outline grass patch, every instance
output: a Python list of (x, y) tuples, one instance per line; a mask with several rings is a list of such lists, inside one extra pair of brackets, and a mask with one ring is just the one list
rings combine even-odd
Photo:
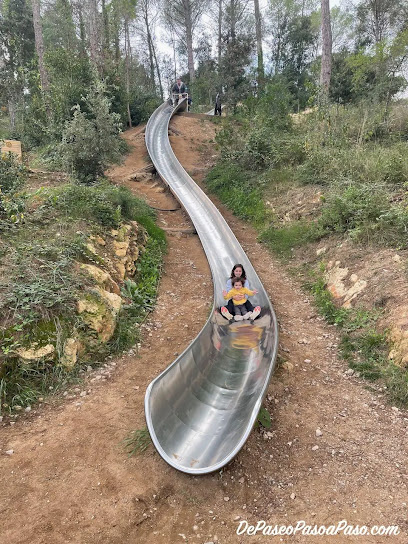
[(74, 370), (69, 372), (60, 366), (42, 361), (27, 365), (14, 360), (2, 369), (2, 375), (0, 379), (0, 414), (11, 413), (15, 411), (31, 405), (35, 403), (41, 398), (56, 394), (64, 390), (70, 385), (81, 382), (82, 378), (81, 375), (84, 365), (78, 365)]
[(236, 216), (242, 219), (247, 220), (256, 225), (262, 224), (267, 219), (267, 211), (263, 199), (262, 191), (260, 187), (255, 184), (254, 177), (235, 164), (225, 161), (215, 166), (208, 174), (206, 180), (209, 189), (217, 195), (221, 200), (225, 204), (231, 209)]
[(276, 228), (272, 225), (261, 234), (260, 240), (268, 245), (269, 248), (281, 257), (290, 257), (294, 249), (308, 243), (316, 240), (320, 237), (314, 223), (303, 221), (298, 221), (281, 228)]
[(140, 454), (144, 453), (148, 448), (152, 442), (148, 430), (146, 426), (145, 428), (136, 430), (129, 433), (129, 435), (124, 439), (122, 443), (129, 457)]
[(387, 393), (391, 401), (403, 406), (408, 406), (408, 374), (406, 369), (398, 367), (388, 360), (388, 355), (390, 347), (386, 332), (380, 332), (374, 327), (381, 314), (381, 310), (367, 310), (360, 308), (346, 309), (336, 305), (326, 287), (324, 279), (321, 275), (305, 285), (308, 291), (312, 293), (319, 312), (329, 323), (337, 326), (342, 334), (339, 350), (342, 357), (348, 364), (350, 368), (356, 371), (360, 376), (369, 381), (381, 380), (386, 387)]
[(107, 347), (110, 353), (118, 353), (132, 346), (139, 341), (140, 337), (139, 325), (144, 321), (148, 313), (153, 310), (157, 295), (157, 289), (162, 270), (163, 256), (166, 247), (161, 239), (155, 239), (151, 237), (147, 243), (145, 252), (139, 259), (137, 263), (137, 273), (134, 280), (127, 279), (122, 289), (122, 296), (127, 302), (122, 308), (118, 318), (115, 332)]

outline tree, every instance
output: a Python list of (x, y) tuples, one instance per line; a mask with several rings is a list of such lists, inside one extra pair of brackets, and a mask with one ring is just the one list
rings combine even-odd
[(258, 71), (258, 89), (262, 89), (264, 84), (264, 65), (263, 60), (262, 37), (262, 22), (259, 7), (259, 0), (254, 0), (255, 20), (256, 33), (257, 49)]
[(40, 11), (40, 0), (31, 0), (32, 4), (33, 20), (35, 40), (36, 50), (38, 56), (38, 60), (42, 92), (44, 97), (45, 105), (48, 116), (50, 116), (49, 99), (48, 95), (49, 91), (49, 82), (48, 73), (44, 63), (44, 44), (42, 26)]
[(407, 22), (403, 15), (406, 8), (404, 5), (404, 0), (362, 0), (357, 7), (356, 13), (358, 22), (358, 26), (357, 30), (359, 38), (359, 45), (377, 44), (386, 39), (394, 37), (403, 27)]
[(151, 10), (153, 2), (150, 0), (140, 0), (139, 2), (140, 18), (142, 22), (142, 26), (139, 30), (143, 39), (147, 44), (149, 55), (150, 78), (153, 92), (155, 89), (155, 74), (157, 74), (161, 98), (164, 99), (162, 82), (156, 50), (154, 42), (154, 24), (158, 14), (152, 14)]
[(26, 0), (5, 0), (2, 7), (2, 16), (0, 20), (0, 39), (2, 46), (0, 50), (3, 65), (0, 74), (0, 92), (3, 99), (8, 104), (8, 109), (11, 133), (16, 133), (18, 120), (18, 111), (24, 112), (23, 106), (25, 98), (24, 89), (30, 88), (28, 74), (33, 64), (35, 49), (35, 44), (32, 12)]
[(206, 8), (208, 4), (208, 0), (164, 0), (164, 10), (163, 10), (165, 22), (174, 32), (174, 33), (180, 41), (187, 54), (187, 61), (190, 83), (194, 83), (195, 74), (193, 44), (193, 32), (199, 21), (203, 12)]
[(330, 80), (331, 76), (332, 52), (332, 37), (330, 15), (330, 9), (329, 0), (321, 0), (321, 16), (322, 50), (321, 63), (320, 86), (321, 99), (323, 103), (327, 102), (329, 97)]
[(92, 183), (96, 181), (98, 176), (102, 176), (109, 163), (117, 161), (120, 157), (120, 142), (118, 137), (121, 127), (119, 115), (111, 112), (111, 101), (107, 95), (106, 86), (98, 80), (84, 100), (87, 112), (83, 111), (78, 104), (75, 108), (73, 119), (66, 124), (63, 139), (62, 149), (63, 155), (68, 171), (84, 183)]

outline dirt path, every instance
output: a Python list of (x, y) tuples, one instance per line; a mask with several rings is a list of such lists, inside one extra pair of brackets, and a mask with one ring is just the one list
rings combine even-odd
[[(403, 544), (407, 542), (407, 414), (388, 406), (380, 394), (368, 392), (364, 383), (347, 375), (345, 365), (336, 359), (337, 333), (317, 316), (312, 304), (264, 247), (255, 242), (257, 234), (248, 226), (244, 226), (216, 201), (252, 261), (271, 298), (280, 322), (280, 357), (285, 361), (272, 379), (266, 403), (274, 423), (270, 433), (253, 432), (243, 450), (225, 469), (210, 476), (190, 477), (167, 466), (152, 448), (142, 456), (128, 458), (120, 443), (129, 431), (144, 428), (143, 398), (148, 383), (175, 358), (196, 335), (204, 323), (213, 290), (207, 263), (196, 235), (169, 235), (169, 248), (157, 306), (144, 330), (144, 341), (137, 357), (133, 350), (117, 360), (111, 360), (100, 371), (90, 373), (84, 384), (69, 392), (65, 401), (42, 406), (12, 425), (7, 422), (0, 429), (1, 543), (13, 544), (62, 543), (100, 544), (139, 543), (168, 544), (217, 542), (221, 544), (274, 542), (297, 543), (347, 542)], [(279, 537), (236, 535), (237, 524), (244, 519), (253, 524), (263, 519), (269, 524), (289, 525), (304, 519), (308, 524), (331, 525), (345, 519), (352, 525), (399, 525), (401, 535), (389, 537), (303, 536)], [(210, 155), (213, 125), (184, 117), (175, 119), (171, 138), (176, 154), (199, 181)], [(145, 197), (154, 206), (165, 209), (178, 207), (173, 198), (156, 183), (125, 181), (128, 176), (145, 165), (147, 158), (139, 128), (125, 134), (135, 148), (124, 164), (111, 172), (112, 177)], [(167, 228), (189, 226), (188, 218), (180, 211), (159, 213), (159, 223)], [(208, 290), (199, 296), (190, 296), (197, 281)], [(170, 317), (176, 302), (178, 320)]]

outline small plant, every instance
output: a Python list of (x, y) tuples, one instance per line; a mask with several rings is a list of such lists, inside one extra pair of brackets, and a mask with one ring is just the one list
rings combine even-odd
[(125, 449), (129, 457), (132, 456), (144, 453), (148, 448), (151, 443), (150, 435), (148, 430), (145, 426), (145, 428), (136, 430), (129, 433), (129, 434), (122, 442)]
[(270, 413), (269, 412), (266, 408), (262, 407), (259, 412), (257, 418), (257, 424), (265, 428), (266, 429), (270, 429), (272, 425)]
[(3, 154), (0, 158), (0, 229), (2, 221), (15, 224), (23, 221), (26, 197), (21, 191), (26, 179), (26, 171), (24, 167), (16, 161), (13, 155), (10, 153), (7, 155)]

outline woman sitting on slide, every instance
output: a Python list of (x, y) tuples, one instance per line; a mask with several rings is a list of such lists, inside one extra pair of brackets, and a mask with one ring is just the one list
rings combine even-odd
[[(242, 264), (235, 264), (232, 269), (230, 278), (227, 281), (225, 290), (228, 292), (232, 289), (232, 279), (240, 277), (245, 281), (243, 287), (249, 289), (250, 287), (249, 282), (246, 277), (246, 273)], [(254, 307), (245, 295), (235, 295), (234, 300), (241, 300), (246, 299), (245, 304), (246, 311), (251, 314), (249, 317), (250, 319), (254, 319), (259, 316), (261, 310), (261, 306)], [(230, 320), (234, 319), (234, 304), (233, 299), (230, 299), (226, 307), (221, 307), (221, 313), (226, 319)]]

